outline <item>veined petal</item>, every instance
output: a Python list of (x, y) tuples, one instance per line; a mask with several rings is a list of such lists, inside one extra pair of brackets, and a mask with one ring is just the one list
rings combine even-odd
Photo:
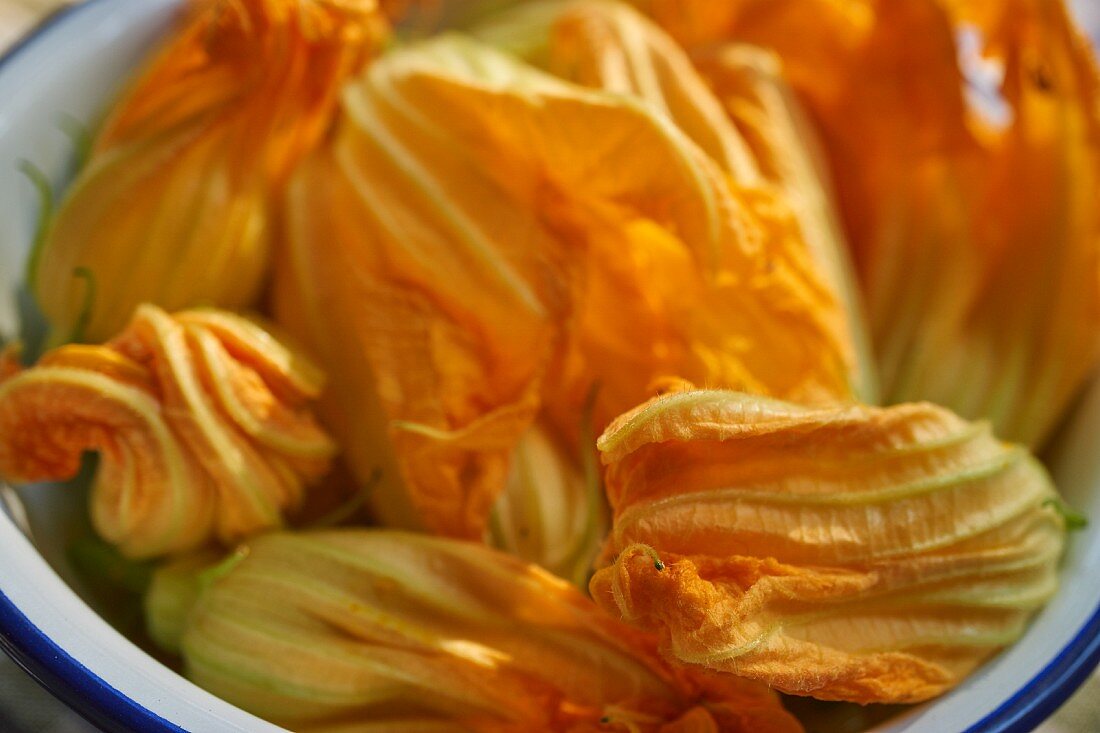
[(821, 99), (832, 99), (853, 77), (858, 78), (859, 68), (850, 65), (853, 56), (859, 49), (874, 21), (876, 0), (731, 0), (716, 3), (710, 0), (633, 0), (633, 4), (651, 16), (691, 53), (730, 41), (773, 49), (783, 59), (785, 76), (799, 92)]
[(754, 156), (762, 177), (780, 188), (796, 218), (807, 249), (822, 276), (837, 295), (847, 321), (847, 335), (853, 350), (851, 369), (855, 394), (860, 401), (870, 404), (878, 403), (877, 373), (869, 336), (865, 309), (833, 190), (831, 175), (817, 132), (784, 76), (780, 59), (771, 51), (747, 45), (730, 44), (695, 55), (695, 62)]
[(943, 409), (925, 404), (878, 407), (806, 408), (729, 391), (685, 391), (656, 399), (619, 418), (600, 439), (614, 521), (604, 554), (606, 565), (591, 581), (592, 594), (602, 607), (641, 628), (660, 632), (672, 659), (759, 680), (781, 691), (829, 700), (897, 703), (922, 701), (952, 687), (996, 650), (1013, 642), (1057, 588), (1057, 566), (1064, 544), (1065, 522), (1053, 506), (1058, 496), (1043, 468), (1023, 448), (996, 441), (986, 424), (971, 424)]
[(377, 62), (345, 93), (344, 112), (331, 143), (305, 163), (289, 188), (287, 246), (280, 257), (275, 292), (276, 317), (311, 348), (334, 380), (322, 409), (362, 482), (382, 469), (373, 505), (384, 522), (470, 538), (483, 537), (491, 505), (504, 486), (513, 449), (540, 411), (566, 442), (577, 441), (578, 418), (595, 383), (601, 384), (594, 413), (597, 428), (650, 394), (653, 380), (670, 375), (813, 402), (851, 399), (851, 349), (835, 294), (817, 272), (777, 191), (740, 186), (667, 119), (638, 101), (558, 80), (465, 38), (448, 36), (395, 51)]
[(117, 354), (104, 354), (102, 369), (87, 369), (93, 358), (84, 357), (81, 367), (41, 366), (24, 371), (0, 383), (0, 474), (15, 483), (71, 478), (78, 473), (83, 452), (95, 449), (101, 456), (91, 502), (93, 523), (99, 533), (130, 556), (144, 556), (171, 550), (186, 550), (202, 543), (212, 530), (215, 490), (208, 477), (199, 470), (194, 457), (172, 430), (155, 395), (111, 376), (110, 372), (118, 366)]
[(988, 179), (984, 182), (972, 224), (982, 257), (980, 276), (972, 282), (967, 310), (945, 343), (929, 344), (915, 356), (920, 372), (900, 398), (915, 394), (948, 404), (964, 415), (987, 417), (1004, 436), (1034, 446), (1042, 445), (1100, 361), (1100, 346), (1094, 336), (1100, 317), (1100, 212), (1100, 92), (1095, 51), (1074, 25), (1063, 3), (1020, 0), (1000, 5), (986, 27), (987, 61), (1004, 65), (1001, 93), (1012, 120), (987, 142)]
[(671, 120), (711, 158), (743, 185), (759, 181), (759, 169), (747, 145), (684, 51), (669, 36), (638, 12), (624, 3), (605, 0), (580, 0), (565, 5), (553, 24), (549, 50), (549, 70), (556, 75), (585, 86), (638, 98)]
[[(374, 0), (215, 0), (193, 3), (184, 22), (129, 86), (94, 139), (90, 158), (48, 228), (41, 250), (33, 258), (29, 282), (52, 327), (54, 344), (77, 337), (99, 343), (121, 329), (137, 304), (149, 301), (174, 309), (204, 303), (235, 308), (250, 306), (256, 299), (270, 256), (270, 202), (295, 164), (314, 144), (330, 123), (339, 87), (373, 53), (384, 27)], [(83, 333), (75, 333), (86, 308), (86, 283), (73, 278), (76, 271), (90, 273), (99, 295), (93, 302)]]
[[(684, 673), (659, 661), (652, 639), (607, 617), (571, 585), (517, 559), (476, 544), (389, 531), (349, 530), (298, 534), (275, 533), (254, 538), (202, 586), (184, 625), (180, 646), (188, 678), (235, 704), (293, 730), (340, 730), (353, 722), (387, 721), (397, 730), (449, 725), (448, 729), (498, 733), (529, 731), (596, 732), (603, 717), (645, 733), (689, 728), (661, 728), (697, 706), (745, 710), (731, 721), (753, 720), (757, 727), (735, 723), (723, 731), (797, 731), (802, 729), (766, 688), (755, 683)], [(162, 569), (146, 608), (176, 617), (175, 604), (158, 597), (178, 593), (185, 602), (193, 587), (177, 582), (187, 566)]]

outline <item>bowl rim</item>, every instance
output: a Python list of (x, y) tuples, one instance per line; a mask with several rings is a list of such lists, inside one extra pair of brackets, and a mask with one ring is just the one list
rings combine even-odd
[[(30, 620), (0, 588), (0, 648), (18, 666), (47, 691), (94, 726), (109, 733), (153, 732), (160, 733), (188, 733), (184, 729), (162, 717), (112, 686), (67, 652)], [(50, 11), (0, 55), (0, 72), (32, 45), (38, 43), (63, 24), (96, 4), (101, 0), (79, 0)], [(0, 504), (0, 512), (8, 519), (5, 509)]]
[(43, 632), (0, 590), (0, 648), (26, 673), (60, 701), (96, 727), (109, 733), (130, 733), (134, 731), (154, 731), (158, 733), (186, 733), (186, 731), (133, 700), (109, 684), (69, 654)]
[(1056, 657), (998, 707), (963, 733), (1027, 733), (1049, 718), (1088, 678), (1100, 662), (1100, 607), (1098, 607), (1069, 643), (1063, 647)]
[[(61, 647), (26, 616), (0, 588), (0, 648), (25, 672), (60, 701), (94, 725), (110, 733), (187, 733), (184, 729), (159, 715), (111, 685)], [(1050, 662), (992, 711), (962, 733), (1027, 733), (1046, 720), (1083, 684), (1100, 662), (1100, 608), (1100, 604), (1076, 634)], [(63, 6), (48, 14), (0, 55), (0, 71), (30, 47), (40, 42), (54, 30), (102, 0), (77, 0), (72, 4)], [(0, 504), (0, 520), (9, 520), (7, 513)]]

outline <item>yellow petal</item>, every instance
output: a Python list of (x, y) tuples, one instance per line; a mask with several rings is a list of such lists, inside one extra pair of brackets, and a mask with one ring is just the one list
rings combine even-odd
[(785, 74), (795, 88), (813, 99), (830, 100), (854, 78), (858, 78), (860, 70), (849, 65), (874, 21), (875, 0), (727, 0), (723, 2), (708, 0), (634, 0), (634, 4), (649, 14), (678, 41), (692, 51), (731, 41), (774, 49), (784, 61)]
[[(635, 730), (656, 733), (662, 723), (675, 720), (698, 705), (739, 707), (741, 701), (760, 727), (728, 726), (725, 731), (799, 731), (800, 727), (764, 686), (735, 680), (725, 681), (680, 672), (659, 661), (652, 639), (607, 617), (573, 586), (533, 566), (480, 545), (392, 531), (354, 530), (299, 534), (274, 533), (255, 538), (224, 566), (213, 569), (186, 621), (181, 646), (186, 676), (227, 700), (276, 723), (306, 732), (371, 720), (416, 728), (434, 723), (472, 731), (597, 731), (602, 717), (639, 723)], [(180, 585), (154, 582), (153, 593), (172, 594)], [(150, 609), (174, 607), (161, 598), (146, 605)], [(161, 574), (186, 572), (186, 566), (161, 570)]]
[(784, 692), (830, 700), (902, 703), (927, 699), (955, 685), (987, 657), (1022, 634), (1030, 617), (1055, 593), (1065, 530), (1054, 488), (1041, 465), (1022, 448), (996, 441), (985, 424), (968, 423), (944, 409), (925, 404), (815, 409), (730, 392), (686, 391), (657, 399), (620, 418), (600, 439), (615, 522), (604, 554), (609, 565), (596, 573), (590, 589), (603, 608), (642, 628), (661, 632), (673, 659), (762, 681)]
[(138, 388), (151, 394), (156, 395), (156, 387), (153, 377), (145, 366), (116, 351), (92, 345), (69, 344), (47, 352), (35, 364), (39, 367), (64, 367), (99, 373), (117, 382)]
[(695, 56), (696, 64), (720, 99), (733, 124), (744, 138), (759, 167), (762, 177), (779, 187), (798, 222), (807, 249), (822, 276), (837, 294), (847, 321), (847, 334), (854, 351), (851, 369), (855, 394), (863, 403), (878, 403), (877, 377), (863, 302), (836, 203), (828, 164), (824, 157), (817, 131), (783, 75), (782, 63), (773, 52), (747, 45), (729, 44)]
[(194, 4), (185, 20), (125, 91), (94, 140), (90, 158), (49, 226), (42, 249), (34, 256), (29, 274), (31, 286), (52, 327), (54, 343), (74, 338), (85, 306), (85, 283), (74, 279), (74, 272), (88, 271), (97, 291), (82, 338), (99, 343), (121, 329), (135, 306), (148, 300), (173, 310), (201, 303), (238, 308), (254, 303), (267, 270), (271, 237), (269, 202), (293, 166), (326, 129), (342, 82), (361, 65), (381, 34), (381, 18), (373, 0), (273, 0), (218, 1)]

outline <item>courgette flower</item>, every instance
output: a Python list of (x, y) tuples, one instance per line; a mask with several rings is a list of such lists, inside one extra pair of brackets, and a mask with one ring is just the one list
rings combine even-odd
[(971, 423), (929, 403), (888, 407), (842, 406), (817, 409), (732, 392), (701, 390), (665, 395), (619, 418), (600, 439), (614, 524), (600, 568), (589, 585), (599, 606), (639, 628), (661, 634), (666, 655), (679, 662), (760, 680), (785, 693), (861, 703), (910, 703), (928, 699), (952, 687), (997, 650), (1019, 638), (1033, 614), (1055, 593), (1066, 528), (1057, 493), (1045, 471), (1025, 448), (997, 441), (986, 423)]
[(308, 485), (326, 473), (335, 448), (313, 419), (306, 402), (318, 395), (323, 378), (316, 368), (255, 324), (239, 316), (212, 310), (184, 311), (171, 316), (153, 305), (140, 305), (126, 330), (104, 346), (68, 345), (46, 353), (35, 367), (11, 373), (0, 384), (0, 476), (13, 483), (70, 479), (78, 473), (84, 451), (96, 451), (100, 456), (91, 496), (91, 517), (97, 533), (130, 557), (146, 557), (187, 550), (217, 540), (228, 543), (282, 524), (284, 515), (301, 504)]
[(652, 393), (652, 381), (670, 375), (813, 403), (852, 399), (851, 352), (836, 295), (819, 274), (777, 190), (740, 185), (665, 117), (633, 98), (569, 84), (461, 37), (447, 36), (396, 50), (378, 61), (344, 95), (343, 114), (329, 143), (307, 161), (288, 189), (287, 245), (279, 259), (275, 296), (276, 317), (312, 349), (333, 380), (321, 409), (361, 481), (382, 469), (373, 507), (386, 523), (473, 539), (483, 537), (491, 505), (503, 488), (515, 446), (538, 415), (568, 444), (577, 442), (578, 417), (595, 384), (600, 384), (593, 415), (596, 430)]
[(254, 538), (226, 562), (198, 575), (190, 559), (158, 571), (147, 599), (148, 617), (160, 640), (182, 655), (186, 677), (233, 704), (296, 731), (439, 730), (499, 733), (630, 731), (637, 733), (726, 731), (730, 733), (795, 733), (802, 728), (765, 686), (750, 681), (681, 671), (660, 661), (653, 639), (608, 617), (572, 585), (520, 560), (477, 544), (384, 530), (349, 530), (294, 534), (274, 533)]
[[(894, 399), (931, 398), (967, 416), (990, 418), (1000, 436), (1041, 447), (1100, 362), (1100, 343), (1095, 335), (1100, 323), (1100, 91), (1095, 52), (1091, 44), (1074, 26), (1061, 0), (1015, 0), (1003, 3), (958, 3), (994, 8), (984, 29), (985, 63), (1003, 66), (1000, 94), (1011, 118), (1003, 129), (983, 135), (985, 179), (972, 197), (978, 201), (970, 225), (981, 258), (960, 292), (964, 305), (958, 318), (945, 324), (918, 324), (902, 379), (894, 383)], [(928, 289), (944, 289), (960, 277), (945, 266), (942, 274), (933, 269), (926, 280)]]
[[(254, 304), (270, 265), (272, 198), (295, 164), (329, 126), (341, 84), (361, 67), (382, 36), (383, 22), (374, 0), (192, 0), (185, 19), (112, 107), (92, 144), (89, 158), (51, 222), (27, 269), (30, 286), (51, 327), (53, 344), (76, 338), (99, 343), (124, 327), (135, 306), (147, 301), (173, 310), (202, 304), (237, 309)], [(73, 277), (77, 272), (89, 272), (99, 294), (84, 325), (87, 279)]]
[(695, 63), (749, 148), (762, 178), (779, 188), (797, 220), (808, 251), (823, 277), (837, 294), (847, 325), (847, 335), (854, 351), (850, 365), (855, 394), (862, 403), (875, 404), (879, 401), (877, 372), (866, 320), (866, 311), (833, 188), (831, 175), (817, 129), (785, 77), (782, 62), (774, 52), (754, 46), (738, 44), (727, 44), (693, 56)]
[(724, 81), (714, 48), (730, 42), (748, 42), (772, 49), (783, 61), (783, 72), (819, 124), (867, 306), (885, 402), (896, 403), (927, 398), (970, 419), (990, 419), (998, 436), (1040, 448), (1100, 361), (1100, 277), (1100, 111), (1095, 50), (1074, 26), (1063, 0), (812, 0), (739, 0), (729, 3), (651, 0), (642, 4), (691, 49), (700, 70), (722, 97)]

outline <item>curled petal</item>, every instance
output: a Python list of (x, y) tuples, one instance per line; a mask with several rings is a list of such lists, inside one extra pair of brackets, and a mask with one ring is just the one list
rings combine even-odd
[(687, 391), (660, 398), (620, 418), (600, 439), (614, 518), (603, 567), (591, 581), (598, 604), (643, 629), (661, 631), (669, 654), (679, 661), (761, 680), (782, 691), (830, 700), (901, 703), (927, 699), (956, 684), (987, 657), (1022, 634), (1030, 617), (1055, 593), (1065, 528), (1048, 475), (1026, 450), (996, 441), (985, 424), (971, 424), (943, 409), (924, 404), (886, 408), (853, 407), (812, 409), (726, 391)]
[[(72, 478), (78, 471), (82, 452), (93, 449), (101, 455), (92, 498), (93, 522), (100, 533), (130, 556), (149, 556), (189, 549), (216, 539), (227, 543), (281, 523), (285, 514), (301, 504), (307, 486), (325, 474), (335, 447), (315, 422), (306, 404), (310, 393), (296, 392), (295, 384), (317, 388), (315, 368), (305, 364), (288, 368), (287, 350), (240, 317), (206, 312), (170, 316), (154, 306), (140, 306), (127, 330), (105, 346), (65, 346), (45, 354), (39, 364), (0, 383), (0, 409), (5, 429), (0, 432), (0, 473), (15, 482)], [(219, 328), (205, 327), (203, 322), (218, 322)], [(220, 338), (234, 332), (240, 338)]]
[(280, 337), (274, 324), (263, 323), (224, 311), (212, 309), (195, 309), (179, 312), (174, 317), (178, 322), (204, 330), (215, 336), (233, 358), (246, 363), (262, 377), (265, 384), (282, 397), (297, 404), (306, 399), (317, 399), (325, 385), (325, 375), (309, 358)]
[(0, 475), (15, 483), (70, 478), (79, 471), (82, 454), (89, 449), (99, 452), (101, 459), (92, 494), (92, 519), (99, 533), (129, 555), (148, 555), (171, 549), (187, 549), (203, 542), (211, 530), (216, 494), (210, 479), (198, 467), (194, 456), (173, 432), (155, 396), (104, 373), (117, 366), (116, 355), (105, 355), (103, 372), (85, 368), (41, 366), (24, 371), (0, 384)]
[(50, 351), (43, 355), (36, 364), (40, 367), (63, 367), (98, 373), (108, 377), (113, 381), (129, 385), (154, 395), (156, 394), (156, 386), (152, 376), (145, 366), (113, 350), (91, 345), (69, 344)]

